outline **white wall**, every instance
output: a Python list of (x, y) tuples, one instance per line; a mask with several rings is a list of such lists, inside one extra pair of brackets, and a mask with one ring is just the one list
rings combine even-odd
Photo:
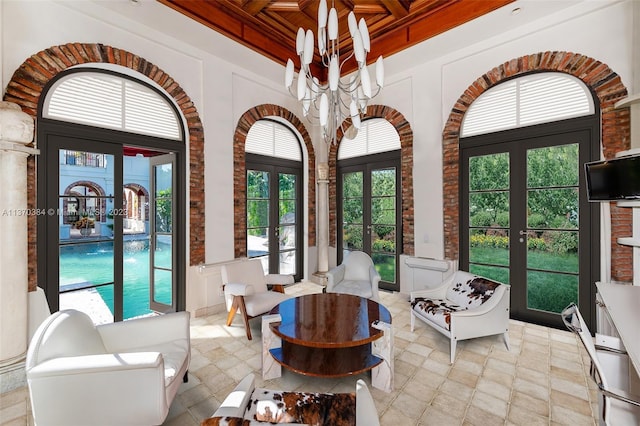
[[(595, 1), (517, 1), (469, 24), (455, 29), (387, 59), (384, 67), (394, 73), (389, 76), (390, 86), (399, 83), (393, 90), (385, 91), (384, 102), (398, 109), (409, 118), (414, 135), (414, 174), (415, 256), (441, 259), (444, 255), (442, 197), (442, 130), (455, 102), (476, 79), (496, 67), (512, 59), (544, 51), (569, 51), (589, 56), (608, 65), (612, 70), (620, 75), (624, 84), (631, 85), (631, 67), (632, 1)], [(510, 11), (519, 6), (522, 12), (514, 16)], [(460, 47), (446, 52), (445, 45)], [(494, 35), (489, 32), (490, 28), (502, 30)]]
[[(212, 30), (187, 18), (154, 0), (142, 0), (135, 4), (127, 0), (99, 1), (32, 1), (0, 0), (1, 49), (1, 67), (0, 82), (3, 90), (18, 66), (31, 55), (50, 46), (75, 42), (102, 43), (125, 49), (154, 63), (178, 81), (197, 107), (205, 131), (206, 233), (206, 263), (212, 263), (233, 259), (233, 188), (232, 137), (238, 119), (246, 110), (260, 103), (279, 104), (301, 116), (299, 105), (282, 89), (284, 68), (221, 36)], [(474, 80), (491, 69), (510, 59), (542, 51), (566, 50), (590, 56), (608, 65), (621, 76), (624, 84), (631, 84), (632, 68), (632, 1), (578, 0), (519, 0), (486, 16), (385, 59), (386, 87), (375, 101), (395, 108), (409, 120), (414, 134), (415, 256), (443, 258), (442, 167), (441, 131), (455, 101)], [(190, 284), (202, 281), (193, 268), (189, 273)], [(512, 16), (511, 10), (521, 7), (521, 13)]]

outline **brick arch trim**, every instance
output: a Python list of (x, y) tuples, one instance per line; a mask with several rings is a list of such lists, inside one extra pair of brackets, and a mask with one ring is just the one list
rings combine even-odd
[(94, 189), (99, 196), (105, 196), (106, 194), (104, 190), (100, 185), (95, 182), (86, 180), (81, 180), (72, 183), (65, 188), (64, 194), (71, 194), (71, 189), (77, 186), (85, 186)]
[[(125, 188), (131, 189), (143, 194), (146, 200), (149, 200), (149, 193), (147, 189), (143, 186), (137, 183), (127, 183), (122, 186)], [(149, 205), (148, 202), (145, 206), (145, 217), (149, 219)]]
[(309, 246), (316, 246), (316, 211), (315, 206), (316, 202), (315, 177), (315, 153), (310, 136), (305, 126), (295, 114), (283, 107), (273, 104), (262, 104), (249, 109), (239, 118), (234, 135), (233, 144), (234, 178), (234, 254), (235, 258), (247, 256), (246, 235), (247, 228), (246, 217), (246, 175), (245, 148), (246, 138), (251, 126), (261, 119), (269, 117), (281, 117), (293, 126), (300, 134), (307, 149), (308, 157), (308, 242)]
[[(409, 123), (403, 114), (391, 107), (383, 105), (369, 105), (363, 119), (376, 118), (383, 118), (393, 125), (399, 135), (401, 148), (401, 159), (402, 235), (402, 254), (413, 256), (415, 252), (414, 229), (414, 213), (413, 168), (413, 132)], [(346, 119), (337, 131), (337, 144), (330, 147), (329, 154), (329, 179), (331, 183), (329, 189), (329, 207), (330, 215), (329, 219), (330, 245), (337, 247), (337, 156), (339, 145), (343, 138), (343, 128), (347, 129), (351, 124), (350, 118)]]
[[(74, 187), (79, 186), (83, 186), (88, 187), (95, 191), (98, 196), (102, 197), (106, 195), (106, 193), (102, 186), (92, 181), (84, 180), (80, 180), (72, 183), (66, 187), (63, 193), (65, 195), (76, 195), (80, 196), (82, 195), (71, 191)], [(67, 198), (63, 198), (63, 212), (67, 212), (68, 200)], [(103, 221), (105, 217), (105, 211), (100, 211), (98, 215), (98, 220)]]
[[(443, 193), (445, 258), (452, 259), (459, 259), (459, 148), (460, 130), (463, 118), (472, 103), (483, 93), (490, 88), (506, 80), (526, 73), (550, 71), (567, 73), (581, 80), (593, 93), (599, 103), (601, 115), (601, 141), (605, 158), (613, 158), (615, 153), (630, 148), (630, 115), (629, 108), (615, 109), (614, 104), (627, 96), (627, 90), (620, 77), (605, 64), (582, 54), (562, 51), (546, 51), (516, 58), (497, 66), (474, 81), (459, 98), (454, 105), (443, 130)], [(617, 244), (617, 238), (631, 234), (631, 209), (619, 208), (613, 202), (611, 206), (612, 250), (612, 280), (630, 281), (633, 275), (631, 258), (632, 248)]]
[[(175, 101), (186, 120), (189, 139), (189, 213), (190, 221), (189, 240), (190, 262), (192, 266), (205, 262), (204, 225), (200, 215), (205, 211), (204, 200), (204, 136), (202, 124), (197, 109), (189, 97), (175, 80), (156, 65), (139, 56), (125, 50), (98, 43), (69, 43), (48, 48), (29, 57), (17, 69), (9, 82), (3, 100), (18, 104), (22, 110), (36, 119), (38, 102), (45, 85), (58, 74), (75, 65), (93, 63), (106, 63), (118, 65), (134, 70), (150, 78), (166, 91)], [(36, 252), (37, 236), (35, 215), (28, 218), (29, 238), (29, 291), (35, 290), (37, 283), (37, 263)], [(33, 209), (36, 205), (35, 168), (35, 158), (30, 156), (27, 163), (28, 206)]]

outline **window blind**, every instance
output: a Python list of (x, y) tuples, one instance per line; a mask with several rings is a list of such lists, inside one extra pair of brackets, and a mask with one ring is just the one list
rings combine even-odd
[(299, 140), (292, 131), (284, 125), (270, 120), (259, 120), (250, 128), (246, 138), (245, 147), (245, 152), (299, 161), (303, 160)]
[(338, 152), (338, 160), (401, 149), (399, 136), (393, 125), (386, 120), (381, 118), (373, 118), (362, 122), (361, 128), (354, 139), (350, 139), (345, 136), (340, 144)]
[(172, 139), (181, 139), (178, 117), (165, 99), (153, 90), (124, 78), (95, 72), (83, 72), (70, 75), (57, 82), (55, 87), (50, 91), (44, 107), (43, 117), (77, 123)]
[(498, 85), (488, 90), (476, 99), (464, 116), (461, 132), (462, 137), (488, 133), (531, 125), (594, 114), (595, 109), (592, 97), (586, 86), (579, 80), (572, 76), (561, 73), (541, 73), (524, 76)]

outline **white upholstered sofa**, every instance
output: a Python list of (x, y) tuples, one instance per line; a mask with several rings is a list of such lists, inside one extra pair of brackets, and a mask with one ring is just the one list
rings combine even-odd
[(350, 294), (378, 301), (379, 297), (378, 287), (381, 278), (375, 267), (373, 262), (369, 255), (361, 251), (352, 251), (346, 256), (341, 264), (333, 268), (327, 272), (327, 292)]
[(26, 363), (26, 372), (35, 424), (39, 426), (48, 425), (80, 426), (89, 425), (157, 425), (163, 423), (180, 385), (186, 377), (190, 359), (189, 312), (180, 312), (95, 326), (89, 316), (77, 310), (63, 310), (50, 315), (37, 329), (28, 348)]
[(509, 349), (509, 328), (510, 286), (462, 271), (457, 271), (436, 288), (412, 292), (410, 296), (411, 331), (414, 331), (416, 318), (421, 320), (450, 339), (450, 362), (454, 363), (457, 341), (479, 337), (502, 334), (508, 351)]
[(329, 393), (289, 392), (256, 387), (254, 374), (248, 374), (227, 397), (212, 416), (202, 421), (201, 426), (220, 426), (271, 425), (275, 424), (284, 425), (315, 425), (338, 426), (354, 425), (359, 426), (379, 426), (378, 413), (373, 399), (365, 382), (361, 379), (357, 380), (355, 393)]

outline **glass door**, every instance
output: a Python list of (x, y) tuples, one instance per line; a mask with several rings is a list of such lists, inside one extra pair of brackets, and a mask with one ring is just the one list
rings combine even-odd
[(48, 240), (57, 242), (46, 247), (48, 261), (45, 275), (50, 283), (57, 283), (57, 294), (48, 296), (52, 311), (71, 308), (87, 312), (96, 324), (122, 320), (123, 288), (122, 251), (122, 219), (113, 214), (115, 206), (122, 205), (122, 194), (114, 189), (121, 186), (122, 172), (121, 151), (119, 147), (72, 138), (51, 137), (49, 141), (53, 149), (48, 150), (50, 164), (56, 166), (55, 178), (46, 180), (47, 191), (46, 214), (41, 217), (47, 222)]
[(301, 235), (301, 202), (302, 184), (301, 175), (298, 169), (277, 165), (258, 164), (257, 162), (247, 162), (247, 251), (249, 257), (257, 257), (261, 259), (266, 273), (292, 274), (297, 282), (302, 278)]
[(581, 164), (588, 161), (588, 132), (574, 132), (567, 134), (528, 139), (472, 148), (465, 148), (462, 153), (462, 228), (467, 231), (461, 234), (461, 268), (511, 285), (511, 313), (514, 318), (546, 325), (561, 327), (560, 312), (570, 303), (586, 306), (591, 305), (593, 276), (597, 276), (591, 262), (593, 249), (591, 230), (592, 216), (584, 191), (584, 181)]
[(339, 236), (339, 263), (348, 251), (359, 250), (368, 253), (381, 277), (380, 287), (391, 290), (399, 290), (399, 266), (398, 258), (401, 245), (400, 199), (399, 195), (400, 168), (396, 161), (385, 161), (340, 167), (339, 177), (340, 205), (340, 222), (343, 230)]
[(149, 202), (150, 208), (150, 232), (149, 236), (150, 290), (149, 296), (151, 309), (160, 312), (176, 311), (175, 300), (176, 281), (174, 272), (175, 256), (174, 244), (175, 202), (175, 154), (170, 154), (154, 156), (150, 158), (150, 198)]

